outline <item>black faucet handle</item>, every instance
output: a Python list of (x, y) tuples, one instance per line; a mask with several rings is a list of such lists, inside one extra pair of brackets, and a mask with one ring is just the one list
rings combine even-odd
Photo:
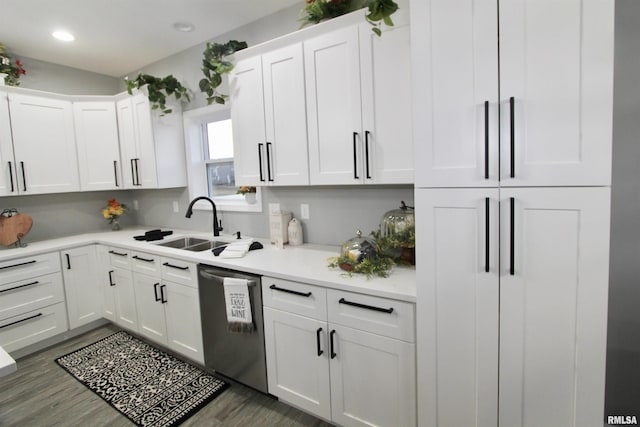
[(238, 231), (235, 233), (237, 237), (235, 238), (240, 239), (241, 239), (241, 233), (242, 232)]

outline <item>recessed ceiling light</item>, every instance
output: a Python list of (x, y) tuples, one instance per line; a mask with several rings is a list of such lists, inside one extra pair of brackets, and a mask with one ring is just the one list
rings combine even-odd
[(173, 28), (177, 31), (184, 32), (190, 32), (194, 31), (195, 27), (192, 23), (186, 22), (177, 22), (173, 24)]
[(56, 31), (52, 32), (52, 36), (58, 40), (64, 41), (67, 42), (74, 41), (75, 37), (70, 33), (66, 31), (60, 30), (61, 31)]

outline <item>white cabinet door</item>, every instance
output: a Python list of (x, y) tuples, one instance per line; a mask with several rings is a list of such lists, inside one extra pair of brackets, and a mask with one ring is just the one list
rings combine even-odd
[(96, 250), (95, 245), (66, 250), (61, 252), (61, 259), (69, 325), (71, 329), (81, 326), (95, 320), (102, 318), (102, 305), (100, 281), (96, 274), (97, 266)]
[[(498, 179), (498, 29), (496, 0), (417, 0), (411, 2), (411, 39), (413, 55), (413, 84), (416, 180), (416, 187), (458, 187), (469, 186), (478, 187), (497, 186)], [(539, 65), (556, 69), (552, 64)]]
[(134, 287), (132, 273), (131, 271), (113, 267), (111, 277), (114, 284), (114, 292), (116, 312), (116, 323), (123, 327), (138, 332), (138, 321)]
[(137, 183), (136, 179), (135, 162), (138, 151), (137, 145), (136, 127), (132, 100), (129, 98), (120, 99), (116, 104), (118, 125), (119, 139), (120, 141), (124, 188), (129, 189), (136, 188)]
[(90, 102), (76, 101), (73, 105), (80, 177), (80, 186), (82, 191), (94, 191), (116, 189), (122, 186), (122, 181), (118, 132), (118, 126), (114, 101), (94, 101)]
[(116, 322), (115, 288), (115, 283), (113, 279), (114, 270), (111, 266), (108, 247), (99, 244), (96, 249), (98, 266), (98, 279), (100, 283), (102, 299), (102, 314), (104, 318), (112, 322)]
[(9, 99), (15, 158), (18, 169), (18, 184), (22, 194), (36, 194), (78, 191), (80, 189), (77, 159), (72, 105), (70, 101), (43, 97), (10, 93)]
[(501, 244), (502, 272), (500, 288), (500, 379), (499, 424), (506, 426), (600, 426), (604, 417), (604, 395), (608, 277), (609, 221), (610, 188), (522, 188), (501, 191), (502, 206)]
[(314, 185), (337, 184), (358, 184), (363, 182), (365, 174), (362, 157), (364, 138), (361, 121), (360, 65), (359, 56), (358, 26), (352, 26), (304, 41), (305, 72), (308, 124), (310, 183)]
[(303, 54), (302, 43), (276, 50), (262, 56), (262, 61), (264, 96), (264, 109), (266, 129), (266, 143), (265, 148), (266, 154), (263, 171), (266, 169), (266, 176), (267, 184), (274, 185), (305, 185), (309, 184), (305, 90)]
[(416, 191), (416, 211), (420, 213), (416, 231), (422, 244), (417, 245), (417, 297), (420, 302), (417, 306), (418, 395), (422, 397), (418, 408), (420, 426), (464, 426), (468, 425), (497, 426), (498, 382), (498, 337), (499, 269), (498, 238), (499, 234), (498, 189), (421, 189)]
[(393, 17), (394, 27), (383, 27), (383, 34), (381, 38), (371, 31), (371, 25), (367, 23), (359, 25), (360, 56), (362, 87), (362, 126), (364, 134), (364, 174), (365, 182), (390, 184), (395, 183), (414, 183), (414, 150), (412, 126), (411, 64), (409, 16), (408, 7), (401, 7)]
[(159, 278), (137, 273), (134, 273), (133, 278), (135, 293), (135, 299), (138, 321), (138, 332), (142, 335), (156, 342), (167, 345), (167, 326), (165, 320), (165, 312), (163, 304), (164, 299), (161, 291)]
[(330, 385), (328, 372), (329, 368), (329, 350), (327, 346), (328, 331), (326, 322), (270, 308), (264, 307), (264, 323), (268, 386), (269, 392), (282, 400), (325, 419), (331, 419)]
[(166, 319), (167, 331), (167, 344), (169, 348), (199, 363), (204, 364), (204, 359), (199, 298), (198, 289), (193, 287), (187, 286), (165, 281), (163, 281), (161, 291)]
[[(502, 124), (501, 133), (502, 185), (519, 186), (611, 185), (611, 160), (613, 77), (614, 2), (606, 0), (543, 0), (500, 0), (500, 96)], [(513, 96), (513, 108), (509, 101)]]
[(415, 345), (402, 341), (385, 337), (330, 323), (329, 353), (330, 363), (332, 421), (341, 426), (413, 426), (416, 422), (416, 402), (415, 387), (416, 383), (415, 352)]
[(266, 181), (266, 171), (263, 167), (263, 161), (266, 157), (265, 122), (265, 117), (263, 97), (262, 59), (258, 56), (239, 61), (235, 66), (229, 77), (229, 82), (231, 94), (231, 112), (234, 146), (234, 166), (236, 185), (263, 185)]
[(18, 193), (18, 187), (16, 184), (16, 167), (14, 157), (12, 137), (7, 94), (0, 91), (0, 171), (0, 196), (7, 195), (14, 195)]

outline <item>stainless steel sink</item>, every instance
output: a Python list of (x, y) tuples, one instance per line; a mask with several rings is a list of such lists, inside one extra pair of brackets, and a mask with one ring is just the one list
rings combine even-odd
[(230, 242), (222, 240), (211, 240), (189, 236), (156, 244), (159, 246), (186, 250), (195, 252), (209, 250), (221, 246), (227, 245)]

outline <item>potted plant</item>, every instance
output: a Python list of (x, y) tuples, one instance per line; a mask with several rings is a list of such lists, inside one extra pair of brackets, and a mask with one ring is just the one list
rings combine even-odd
[(392, 0), (306, 0), (306, 6), (301, 10), (300, 19), (302, 23), (301, 27), (310, 24), (316, 24), (322, 21), (336, 17), (362, 8), (367, 7), (368, 11), (364, 18), (372, 25), (372, 31), (379, 36), (381, 36), (381, 31), (380, 27), (383, 21), (387, 26), (394, 26), (391, 15), (397, 11), (398, 5)]
[(26, 74), (26, 70), (23, 68), (23, 64), (18, 60), (13, 60), (7, 52), (5, 46), (0, 42), (0, 85), (19, 86), (20, 82), (19, 80), (22, 75)]
[(252, 186), (242, 186), (238, 189), (237, 194), (241, 194), (244, 195), (245, 199), (248, 204), (255, 204), (257, 200), (256, 197), (256, 191), (257, 191), (256, 187)]
[(140, 89), (144, 87), (147, 92), (147, 96), (151, 104), (152, 110), (160, 110), (163, 115), (171, 113), (173, 110), (166, 106), (166, 97), (172, 95), (179, 101), (183, 96), (190, 103), (190, 98), (187, 90), (173, 75), (169, 75), (163, 78), (156, 77), (148, 74), (139, 73), (136, 78), (132, 80), (125, 78), (127, 91), (131, 96), (133, 93), (133, 89)]
[(233, 63), (225, 58), (237, 51), (247, 47), (247, 43), (243, 41), (231, 40), (224, 44), (208, 42), (203, 53), (202, 70), (205, 78), (201, 79), (199, 83), (200, 90), (207, 95), (208, 104), (216, 103), (225, 105), (225, 101), (228, 96), (218, 92), (218, 88), (222, 83), (222, 74), (228, 74), (233, 68)]

